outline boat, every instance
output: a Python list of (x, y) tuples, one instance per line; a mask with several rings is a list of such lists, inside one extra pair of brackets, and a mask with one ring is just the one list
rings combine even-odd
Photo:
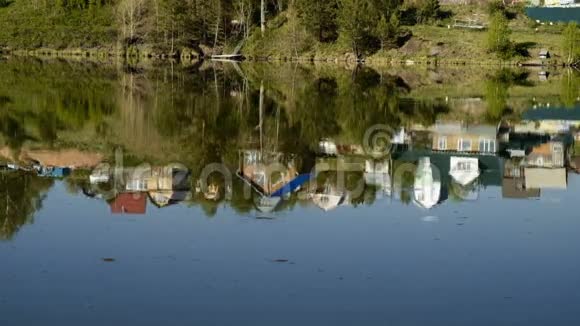
[(438, 168), (432, 164), (429, 157), (420, 158), (416, 171), (414, 186), (414, 200), (415, 204), (422, 208), (429, 209), (437, 205), (439, 202), (441, 195), (441, 176)]

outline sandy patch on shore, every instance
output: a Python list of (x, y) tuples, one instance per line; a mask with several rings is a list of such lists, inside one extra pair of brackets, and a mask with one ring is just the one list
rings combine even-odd
[(73, 149), (68, 150), (53, 151), (47, 150), (37, 150), (23, 151), (21, 157), (27, 160), (34, 160), (39, 162), (45, 166), (53, 166), (77, 168), (88, 167), (94, 167), (103, 161), (103, 155), (99, 153), (84, 152)]

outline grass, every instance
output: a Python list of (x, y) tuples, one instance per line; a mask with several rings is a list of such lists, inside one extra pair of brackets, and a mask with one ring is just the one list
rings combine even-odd
[(73, 10), (65, 11), (59, 8), (46, 7), (37, 1), (29, 1), (17, 0), (4, 7), (0, 8), (0, 47), (6, 47), (14, 49), (26, 49), (49, 48), (53, 49), (109, 47), (116, 43), (117, 36), (113, 8), (109, 6), (87, 10)]
[[(488, 53), (485, 47), (487, 35), (485, 31), (470, 30), (426, 25), (411, 26), (413, 38), (401, 48), (378, 53), (373, 58), (389, 58), (403, 60), (416, 60), (420, 61), (429, 60), (453, 60), (466, 63), (489, 64), (494, 64), (498, 61), (495, 55)], [(556, 62), (558, 53), (562, 53), (560, 47), (561, 39), (560, 35), (549, 32), (537, 31), (530, 29), (517, 29), (512, 32), (511, 38), (515, 45), (520, 44), (527, 47), (528, 57), (520, 55), (515, 57), (510, 61), (524, 61), (537, 59), (537, 55), (542, 48), (546, 48), (556, 55)]]

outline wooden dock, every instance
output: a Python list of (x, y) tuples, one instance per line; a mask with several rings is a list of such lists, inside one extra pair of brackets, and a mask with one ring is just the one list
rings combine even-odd
[(239, 62), (244, 60), (245, 58), (240, 52), (242, 47), (245, 41), (241, 41), (236, 47), (232, 53), (228, 54), (212, 55), (211, 58), (212, 61), (224, 61), (233, 62), (231, 61)]

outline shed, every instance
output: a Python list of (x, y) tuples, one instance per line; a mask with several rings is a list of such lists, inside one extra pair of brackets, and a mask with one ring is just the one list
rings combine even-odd
[(546, 49), (541, 49), (539, 53), (539, 58), (542, 59), (548, 59), (552, 56), (550, 56), (550, 52)]
[(120, 193), (110, 204), (111, 212), (114, 214), (146, 214), (147, 197), (142, 193)]

